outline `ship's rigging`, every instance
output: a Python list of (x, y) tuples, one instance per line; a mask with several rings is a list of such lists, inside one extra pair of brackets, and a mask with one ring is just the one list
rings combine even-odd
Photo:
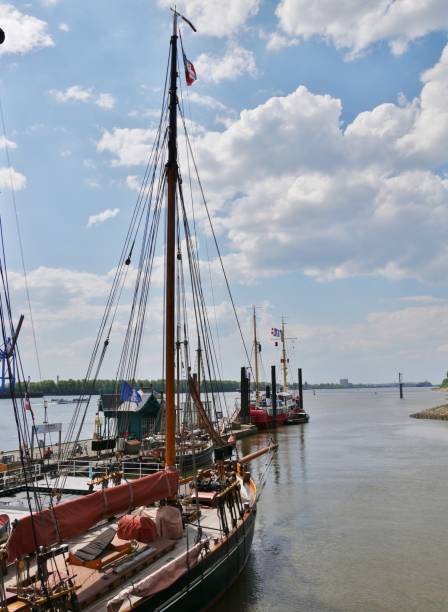
[[(45, 504), (37, 489), (25, 483), (29, 514), (18, 521), (3, 550), (3, 564), (15, 561), (16, 579), (8, 579), (8, 589), (16, 589), (11, 605), (23, 601), (27, 610), (93, 609), (89, 605), (101, 598), (108, 610), (119, 610), (128, 600), (130, 607), (146, 606), (149, 599), (151, 609), (164, 609), (171, 589), (183, 609), (194, 610), (207, 605), (211, 576), (226, 588), (244, 567), (249, 553), (255, 522), (257, 493), (245, 464), (271, 450), (270, 446), (234, 462), (231, 446), (225, 445), (214, 427), (218, 415), (225, 412), (226, 400), (219, 387), (220, 369), (201, 273), (196, 225), (190, 223), (183, 186), (185, 179), (180, 170), (177, 142), (178, 114), (186, 148), (187, 165), (195, 171), (188, 176), (191, 197), (198, 190), (216, 247), (217, 243), (187, 130), (182, 100), (178, 101), (177, 85), (180, 72), (177, 55), (178, 14), (175, 10), (161, 114), (153, 145), (86, 372), (84, 383), (85, 390), (77, 402), (63, 448), (62, 459), (68, 459), (75, 454), (99, 373), (105, 361), (121, 306), (121, 300), (133, 279), (131, 307), (116, 371), (116, 410), (138, 401), (139, 392), (134, 387), (141, 358), (147, 315), (155, 310), (151, 302), (160, 225), (164, 221), (163, 355), (164, 370), (165, 468), (149, 476), (100, 490), (86, 496), (67, 501), (62, 498), (68, 471), (61, 470), (52, 485), (52, 494)], [(205, 472), (194, 473), (178, 486), (179, 472), (176, 463), (176, 422), (180, 424), (181, 395), (185, 395), (183, 411), (193, 410), (214, 441), (216, 465)], [(171, 516), (171, 541), (160, 536), (157, 544), (162, 560), (178, 541), (175, 575), (170, 556), (160, 571), (150, 565), (155, 559), (146, 539), (111, 545), (122, 517), (130, 524), (138, 515), (140, 505), (148, 523), (156, 508), (147, 508), (154, 502), (160, 502), (156, 515)], [(32, 461), (27, 450), (30, 444), (29, 417), (34, 426), (33, 412), (28, 407), (19, 350), (15, 345), (14, 353), (19, 372), (12, 393), (24, 475)], [(10, 342), (16, 343), (17, 333), (13, 325), (5, 265), (0, 265), (3, 293), (0, 309), (3, 341), (10, 378), (12, 374)], [(4, 609), (10, 610), (7, 592), (4, 587), (0, 600)], [(115, 431), (108, 431), (108, 439), (119, 438), (118, 417)], [(111, 564), (108, 548), (113, 558), (112, 571), (106, 574), (102, 571)], [(188, 382), (188, 393), (181, 394), (180, 383)], [(226, 284), (235, 315), (236, 311), (225, 272)], [(196, 372), (193, 372), (193, 351), (197, 351)], [(123, 402), (124, 384), (131, 392)], [(20, 402), (16, 392), (23, 389), (25, 396)], [(130, 586), (124, 589), (120, 586), (125, 578)], [(193, 175), (197, 180), (196, 188), (191, 187)], [(87, 545), (80, 547), (79, 536)], [(218, 256), (223, 269), (223, 262), (218, 248)], [(248, 355), (238, 323), (247, 359)], [(134, 584), (136, 573), (141, 580)], [(166, 583), (160, 586), (162, 576)]]

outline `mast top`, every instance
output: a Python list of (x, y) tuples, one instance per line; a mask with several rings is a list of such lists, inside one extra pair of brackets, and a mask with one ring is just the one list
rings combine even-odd
[(197, 32), (197, 30), (190, 20), (189, 20), (183, 15), (177, 11), (176, 6), (175, 7), (170, 9), (173, 12), (175, 20), (176, 19), (178, 15), (184, 22), (188, 24), (191, 29), (195, 32)]

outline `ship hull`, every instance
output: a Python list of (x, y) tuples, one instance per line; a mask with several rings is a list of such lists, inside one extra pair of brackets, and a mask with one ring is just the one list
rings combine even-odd
[[(199, 468), (211, 465), (213, 463), (214, 453), (214, 447), (211, 445), (203, 449), (194, 453), (188, 452), (182, 455), (176, 454), (176, 464), (180, 466), (181, 471), (184, 473)], [(144, 463), (157, 465), (153, 457), (143, 457), (143, 463)], [(159, 461), (163, 462), (163, 456), (161, 456)]]
[(293, 413), (288, 415), (288, 417), (285, 422), (286, 425), (304, 424), (309, 422), (309, 415), (306, 413)]
[(250, 413), (251, 423), (262, 429), (267, 428), (284, 425), (287, 418), (287, 413), (277, 413), (275, 421), (273, 416), (268, 413), (266, 409), (250, 408)]
[(210, 465), (213, 461), (213, 454), (214, 450), (212, 445), (200, 451), (195, 453), (194, 458), (192, 453), (189, 453), (182, 456), (176, 456), (176, 463), (181, 466), (183, 471), (193, 469)]
[(249, 557), (255, 526), (256, 507), (254, 506), (250, 514), (234, 533), (217, 549), (213, 551), (208, 555), (190, 571), (189, 575), (185, 575), (169, 588), (136, 605), (131, 608), (149, 612), (196, 612), (209, 609), (225, 592), (239, 576), (243, 570)]

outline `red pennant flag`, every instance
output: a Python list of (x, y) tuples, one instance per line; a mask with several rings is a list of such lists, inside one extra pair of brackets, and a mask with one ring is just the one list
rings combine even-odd
[(184, 52), (183, 54), (183, 58), (185, 70), (185, 74), (187, 86), (191, 86), (197, 78), (196, 72), (193, 64), (187, 58)]

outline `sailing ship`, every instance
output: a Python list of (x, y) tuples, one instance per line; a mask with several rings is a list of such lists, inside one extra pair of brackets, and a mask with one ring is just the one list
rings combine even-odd
[[(92, 450), (98, 452), (99, 459), (104, 459), (104, 453), (119, 452), (122, 460), (135, 457), (145, 465), (164, 462), (166, 449), (164, 428), (165, 408), (163, 399), (151, 388), (139, 391), (141, 400), (138, 404), (122, 401), (117, 394), (101, 394), (95, 422), (94, 438), (92, 442)], [(183, 415), (182, 422), (176, 419), (176, 464), (180, 466), (183, 472), (189, 472), (194, 467), (201, 467), (212, 464), (214, 445), (208, 432), (203, 428), (201, 418), (186, 397), (177, 410)], [(207, 402), (202, 402), (211, 421), (210, 410), (207, 410)], [(115, 431), (115, 437), (110, 437), (110, 431)]]
[(276, 392), (276, 388), (271, 390), (268, 386), (266, 391), (263, 395), (260, 390), (259, 375), (259, 357), (261, 346), (258, 340), (257, 335), (256, 307), (253, 305), (253, 344), (255, 375), (255, 394), (254, 401), (250, 401), (249, 410), (251, 423), (262, 429), (283, 425), (287, 419), (288, 413), (288, 408), (281, 402), (276, 401), (279, 396)]
[[(204, 401), (217, 406), (216, 369), (212, 364), (213, 349), (200, 280), (200, 270), (185, 211), (177, 146), (178, 107), (185, 127), (178, 99), (178, 47), (180, 18), (193, 28), (190, 22), (174, 10), (168, 67), (169, 76), (156, 145), (147, 169), (153, 180), (143, 186), (138, 203), (146, 202), (134, 219), (143, 219), (143, 240), (130, 321), (117, 374), (121, 384), (121, 401), (137, 405), (141, 402), (134, 385), (155, 248), (154, 236), (164, 201), (165, 207), (164, 365), (165, 383), (164, 399), (165, 441), (164, 468), (149, 475), (122, 483), (120, 472), (112, 472), (86, 495), (64, 497), (66, 475), (60, 474), (47, 498), (27, 480), (24, 489), (28, 511), (14, 522), (6, 542), (0, 550), (0, 607), (5, 611), (75, 610), (121, 612), (137, 609), (148, 611), (198, 611), (210, 606), (233, 582), (243, 570), (251, 549), (259, 493), (248, 468), (251, 461), (276, 449), (272, 444), (244, 457), (234, 458), (234, 448), (224, 443), (213, 427)], [(181, 396), (179, 382), (182, 369), (186, 372), (189, 402), (193, 404), (215, 445), (213, 466), (181, 479), (176, 461), (176, 422), (180, 417)], [(181, 318), (185, 303), (180, 231), (183, 224), (195, 311), (206, 364), (207, 383), (203, 392), (191, 373), (187, 320)], [(29, 439), (29, 419), (34, 419), (29, 399), (19, 399), (27, 385), (23, 373), (15, 377), (11, 390), (24, 474), (31, 463), (25, 447)], [(6, 310), (1, 308), (3, 342), (7, 369), (10, 374), (12, 361), (18, 354), (17, 331), (12, 322), (8, 289), (4, 281)], [(86, 384), (91, 394), (110, 341), (111, 321), (105, 316), (89, 366)], [(113, 298), (120, 297), (135, 238), (131, 230), (114, 282)], [(80, 422), (70, 425), (74, 449), (78, 443), (89, 401), (82, 412), (79, 401), (74, 412)], [(118, 301), (108, 301), (107, 312), (114, 321)]]
[(285, 327), (283, 316), (281, 329), (272, 328), (272, 332), (281, 339), (282, 350), (281, 365), (283, 377), (283, 386), (281, 391), (277, 391), (275, 379), (272, 380), (272, 390), (268, 385), (264, 394), (260, 392), (259, 377), (259, 361), (260, 345), (257, 338), (256, 309), (254, 305), (253, 310), (253, 339), (255, 374), (255, 396), (249, 407), (251, 423), (262, 429), (281, 425), (302, 424), (309, 421), (309, 416), (303, 408), (303, 392), (300, 380), (298, 393), (294, 394), (289, 391), (288, 382), (289, 358), (287, 357)]
[[(289, 360), (287, 356), (285, 326), (284, 316), (282, 319), (281, 335), (282, 351), (281, 361), (283, 377), (283, 390), (277, 394), (280, 405), (283, 406), (286, 412), (287, 416), (284, 423), (288, 425), (297, 424), (302, 424), (309, 421), (309, 416), (305, 411), (303, 407), (303, 391), (300, 378), (299, 383), (299, 391), (294, 395), (289, 391), (288, 382)], [(299, 369), (299, 377), (301, 376), (301, 372)]]

